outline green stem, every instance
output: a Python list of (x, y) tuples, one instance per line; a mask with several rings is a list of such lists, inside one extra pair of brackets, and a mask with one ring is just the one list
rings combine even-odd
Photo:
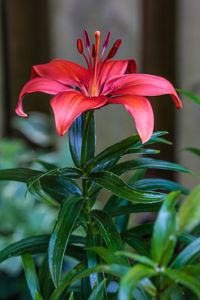
[[(86, 179), (82, 179), (82, 184), (83, 194), (85, 198), (85, 201), (83, 211), (85, 219), (86, 227), (86, 235), (87, 233), (86, 242), (86, 247), (92, 247), (96, 245), (95, 231), (93, 226), (92, 221), (90, 214), (91, 207), (90, 204), (90, 200), (88, 196), (87, 191), (88, 183)], [(88, 268), (92, 268), (92, 267), (96, 266), (97, 262), (96, 261), (96, 254), (93, 252), (89, 250), (86, 251), (87, 255), (87, 264)], [(89, 278), (90, 285), (91, 291), (95, 285), (98, 281), (98, 274), (96, 273), (92, 274), (91, 274)]]

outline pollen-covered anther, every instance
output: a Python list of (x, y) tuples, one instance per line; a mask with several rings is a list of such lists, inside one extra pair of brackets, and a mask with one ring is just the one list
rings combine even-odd
[(77, 39), (77, 49), (80, 54), (83, 54), (83, 43), (81, 39)]

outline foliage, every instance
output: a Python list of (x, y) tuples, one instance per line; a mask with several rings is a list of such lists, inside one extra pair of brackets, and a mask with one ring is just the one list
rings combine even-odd
[[(155, 132), (147, 143), (142, 144), (138, 136), (131, 136), (107, 148), (100, 153), (96, 154), (95, 149), (95, 130), (93, 113), (88, 112), (77, 119), (70, 130), (69, 139), (71, 156), (75, 165), (65, 166), (40, 161), (41, 169), (25, 167), (2, 169), (0, 173), (1, 182), (8, 180), (25, 184), (28, 192), (47, 207), (52, 207), (57, 216), (53, 226), (49, 232), (36, 234), (18, 241), (6, 247), (0, 251), (0, 263), (11, 257), (21, 256), (27, 283), (32, 299), (36, 300), (87, 299), (91, 300), (110, 299), (128, 300), (173, 299), (200, 299), (200, 270), (199, 257), (200, 253), (199, 226), (200, 186), (189, 192), (187, 188), (175, 182), (158, 177), (150, 178), (145, 178), (146, 170), (157, 169), (164, 174), (165, 170), (175, 172), (190, 172), (185, 168), (177, 164), (150, 158), (149, 154), (157, 154), (157, 150), (149, 148), (151, 144), (168, 143), (164, 136), (167, 132)], [(102, 195), (103, 190), (108, 192)]]

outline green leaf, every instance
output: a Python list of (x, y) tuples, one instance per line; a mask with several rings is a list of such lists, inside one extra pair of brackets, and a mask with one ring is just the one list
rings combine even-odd
[(89, 178), (93, 181), (97, 183), (104, 188), (110, 191), (114, 194), (130, 201), (137, 202), (157, 202), (163, 200), (164, 196), (163, 194), (155, 192), (146, 192), (138, 190), (135, 189), (125, 183), (121, 178), (114, 174), (110, 172), (106, 171), (102, 171), (98, 173), (90, 174)]
[(135, 153), (143, 155), (155, 155), (160, 153), (160, 150), (147, 148), (135, 148), (137, 149), (132, 149), (131, 148), (130, 153)]
[(33, 300), (43, 300), (42, 296), (40, 295), (40, 291), (39, 284), (36, 271), (35, 266), (34, 260), (32, 259), (31, 255), (27, 254), (23, 254), (22, 256), (22, 260), (26, 278), (27, 283)]
[(153, 169), (168, 170), (172, 171), (189, 173), (189, 170), (177, 164), (166, 161), (154, 159), (152, 158), (137, 158), (139, 159), (135, 159), (123, 162), (111, 168), (111, 171), (116, 174), (119, 175), (120, 175), (130, 170), (145, 168), (148, 169)]
[[(88, 269), (88, 268), (82, 271), (75, 276), (73, 278), (71, 282), (72, 283), (76, 282), (76, 281), (88, 276), (93, 273), (100, 272), (100, 273), (103, 272), (112, 275), (116, 277), (121, 277), (125, 275), (129, 269), (129, 267), (124, 265), (116, 264), (110, 264), (108, 265), (98, 265), (95, 267)], [(70, 284), (70, 282), (67, 283)]]
[(150, 223), (146, 223), (148, 224), (144, 224), (136, 226), (128, 230), (122, 234), (122, 239), (130, 246), (134, 249), (136, 250), (136, 252), (141, 254), (142, 255), (149, 256), (150, 253), (149, 252), (150, 245), (149, 244), (149, 239), (152, 233), (152, 224)]
[(54, 206), (58, 206), (59, 204), (55, 201), (53, 197), (52, 197), (42, 189), (41, 182), (34, 177), (34, 179), (30, 180), (27, 185), (27, 191), (33, 195), (34, 197), (40, 201), (42, 201), (46, 202), (46, 203)]
[(45, 300), (49, 300), (52, 293), (54, 289), (54, 287), (49, 270), (48, 261), (48, 257), (49, 256), (45, 255), (39, 269), (38, 280), (39, 278), (39, 284), (41, 288), (41, 293), (43, 296)]
[[(136, 136), (131, 136), (105, 149), (105, 150), (100, 153), (86, 165), (85, 170), (88, 174), (93, 168), (93, 171), (98, 172), (104, 169), (105, 169), (106, 164), (104, 163), (107, 162), (113, 159), (116, 159), (116, 161), (125, 154), (128, 153), (129, 150), (139, 148), (143, 146), (138, 135), (134, 135)], [(146, 144), (154, 143), (158, 137), (166, 133), (167, 132), (154, 132), (154, 133), (151, 138)]]
[(176, 89), (177, 91), (178, 92), (184, 96), (188, 97), (189, 99), (193, 101), (197, 104), (200, 105), (200, 96), (189, 91), (188, 91), (181, 89)]
[(79, 264), (74, 267), (74, 268), (67, 272), (67, 273), (64, 277), (60, 285), (55, 289), (50, 298), (50, 300), (59, 300), (61, 295), (63, 294), (66, 289), (68, 284), (76, 274), (83, 270), (83, 265)]
[(74, 300), (74, 293), (72, 291), (68, 300)]
[[(91, 213), (91, 217), (95, 220), (100, 230), (102, 236), (109, 250), (113, 251), (114, 252), (118, 250), (122, 250), (123, 248), (123, 244), (120, 235), (115, 226), (113, 222), (111, 217), (106, 213), (102, 211), (98, 210), (93, 210)], [(125, 264), (129, 264), (128, 263), (127, 259), (122, 259), (118, 261), (120, 262), (119, 263)]]
[(89, 298), (87, 299), (90, 300), (101, 300), (103, 299), (104, 291), (106, 287), (106, 279), (105, 279), (100, 282), (102, 283), (100, 283), (93, 289), (91, 294)]
[(62, 268), (62, 264), (64, 255), (70, 235), (77, 220), (81, 211), (84, 202), (82, 197), (78, 196), (74, 196), (73, 198), (67, 200), (62, 203), (55, 227), (52, 233), (50, 238), (48, 251), (49, 263), (49, 267), (53, 282), (54, 282), (55, 286), (59, 285)]
[(157, 272), (153, 269), (149, 267), (145, 266), (141, 264), (138, 264), (136, 265), (130, 269), (121, 280), (120, 285), (118, 299), (121, 300), (132, 300), (133, 298), (133, 294), (134, 290), (137, 286), (140, 281), (145, 278), (149, 278), (155, 275), (156, 273)]
[(123, 256), (138, 262), (144, 265), (146, 265), (150, 267), (154, 268), (158, 265), (155, 262), (148, 257), (140, 255), (127, 251), (118, 251), (114, 253), (116, 255)]
[[(25, 253), (38, 254), (43, 253), (47, 251), (50, 235), (38, 235), (40, 236), (36, 236), (23, 239), (22, 240), (12, 244), (5, 248), (0, 251), (0, 263), (9, 258), (14, 256), (18, 256)], [(80, 243), (84, 244), (85, 242), (84, 238), (80, 236), (71, 235), (69, 241), (69, 245), (76, 244), (80, 244)], [(75, 250), (79, 252), (80, 254), (80, 248), (77, 248), (77, 250), (73, 247), (73, 253), (75, 253)]]
[(172, 192), (166, 196), (166, 198), (160, 210), (155, 223), (153, 233), (151, 249), (151, 254), (153, 259), (161, 265), (166, 265), (171, 258), (176, 242), (176, 238), (178, 226), (178, 222), (176, 213), (175, 209), (175, 205), (177, 197), (179, 197), (180, 193), (179, 191), (177, 192)]
[(81, 154), (82, 142), (82, 138), (84, 123), (84, 114), (82, 114), (74, 121), (69, 130), (69, 143), (71, 155), (75, 166), (80, 167), (81, 165)]
[(114, 203), (113, 204), (113, 208), (111, 211), (110, 208), (107, 212), (113, 217), (117, 216), (122, 215), (133, 213), (133, 214), (135, 213), (152, 212), (157, 212), (160, 208), (161, 204), (159, 203), (139, 203), (127, 205), (124, 206), (124, 205), (117, 207), (114, 206)]
[(11, 257), (20, 255), (28, 252), (32, 254), (36, 254), (44, 252), (48, 249), (47, 248), (49, 240), (49, 235), (39, 235), (41, 236), (36, 236), (27, 238), (13, 244), (12, 244), (0, 251), (0, 262), (2, 262), (7, 259)]
[(200, 149), (198, 148), (192, 147), (188, 147), (183, 150), (185, 150), (189, 151), (198, 156), (200, 156)]
[(185, 244), (189, 244), (196, 240), (196, 237), (188, 233), (184, 232), (182, 233), (178, 236), (179, 237), (177, 238)]
[(124, 275), (128, 270), (128, 267), (117, 264), (113, 264), (109, 265), (98, 265), (90, 269), (86, 268), (83, 269), (83, 266), (79, 265), (78, 264), (75, 268), (68, 272), (66, 276), (64, 276), (63, 280), (62, 280), (60, 285), (55, 290), (50, 299), (51, 300), (58, 300), (58, 298), (68, 287), (69, 286), (77, 281), (78, 281), (91, 275), (92, 274), (99, 272), (97, 273), (102, 273), (102, 272), (110, 274), (114, 276), (120, 277)]
[(87, 161), (93, 158), (94, 158), (95, 152), (95, 130), (94, 111), (92, 110), (84, 114), (85, 119), (84, 121), (83, 136), (82, 140), (81, 157), (81, 166), (83, 167)]
[(199, 224), (200, 218), (199, 220), (200, 212), (200, 185), (196, 187), (195, 188), (185, 199), (183, 203), (180, 208), (179, 213), (179, 227), (180, 231), (186, 230), (187, 231), (191, 231), (195, 226)]
[(90, 112), (84, 113), (75, 120), (70, 128), (69, 133), (69, 140), (70, 150), (74, 163), (77, 167), (81, 167), (87, 160), (94, 157), (95, 149), (95, 141), (94, 124), (94, 120), (93, 111), (88, 111)]
[(113, 251), (109, 249), (104, 247), (97, 246), (95, 247), (90, 247), (89, 250), (93, 251), (99, 255), (106, 263), (110, 264), (119, 263), (119, 258), (116, 256), (115, 256)]
[(0, 180), (4, 180), (15, 181), (27, 183), (32, 177), (37, 176), (43, 174), (43, 172), (35, 170), (24, 168), (13, 168), (15, 169), (10, 169), (0, 170)]
[(93, 160), (86, 165), (86, 169), (85, 167), (86, 172), (90, 172), (93, 168), (97, 166), (96, 171), (98, 170), (99, 171), (103, 168), (105, 167), (104, 164), (106, 162), (116, 158), (120, 158), (127, 150), (129, 148), (135, 143), (140, 140), (138, 135), (136, 135), (127, 138), (107, 148), (96, 156)]
[(135, 234), (130, 235), (123, 234), (122, 237), (123, 240), (131, 247), (136, 250), (136, 252), (140, 253), (140, 254), (145, 256), (149, 256), (149, 243), (137, 235)]
[(60, 202), (68, 197), (73, 194), (76, 195), (81, 195), (81, 191), (77, 184), (73, 180), (62, 178), (64, 177), (59, 176), (58, 171), (57, 169), (56, 169), (31, 178), (27, 183), (28, 190), (27, 191), (31, 193), (36, 199), (45, 201), (49, 204), (55, 205), (58, 206), (58, 202)]
[(196, 279), (192, 276), (182, 269), (183, 270), (178, 270), (169, 269), (165, 270), (164, 274), (175, 282), (178, 283), (179, 283), (190, 289), (192, 291), (197, 295), (198, 299), (200, 299), (200, 287), (199, 280)]
[[(95, 267), (98, 263), (98, 258), (96, 257), (96, 253), (94, 253), (94, 251), (89, 250), (99, 245), (100, 241), (99, 236), (95, 233), (91, 232), (93, 233), (87, 235), (86, 240), (86, 259), (85, 257), (86, 262), (85, 263), (89, 269), (90, 268)], [(100, 277), (98, 273), (94, 273), (89, 276), (89, 277), (84, 279), (82, 283), (83, 287), (83, 292), (86, 299), (88, 298), (94, 286), (100, 282)], [(86, 288), (87, 285), (87, 290)]]
[(189, 190), (185, 187), (184, 186), (173, 181), (159, 178), (148, 178), (146, 179), (142, 179), (135, 182), (132, 186), (137, 189), (148, 190), (162, 190), (171, 191), (175, 191), (179, 190), (180, 191), (184, 194), (188, 194), (189, 192)]
[(175, 259), (171, 265), (172, 268), (180, 268), (180, 267), (190, 263), (197, 258), (200, 254), (200, 238), (197, 238), (195, 241), (190, 244), (185, 248), (177, 255)]

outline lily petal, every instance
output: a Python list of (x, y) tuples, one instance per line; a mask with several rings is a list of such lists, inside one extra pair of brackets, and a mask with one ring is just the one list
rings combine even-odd
[(20, 93), (18, 102), (15, 110), (18, 115), (24, 117), (28, 117), (28, 115), (24, 112), (22, 104), (23, 97), (27, 94), (29, 94), (35, 92), (40, 92), (53, 95), (69, 90), (71, 90), (69, 88), (58, 82), (44, 78), (34, 78), (26, 83), (22, 89)]
[[(182, 103), (175, 90), (173, 86), (169, 81), (162, 77), (153, 75), (145, 74), (126, 74), (128, 75), (119, 76), (107, 81), (104, 90), (104, 95), (106, 89), (113, 95), (125, 95), (148, 96), (158, 96), (167, 94), (171, 95), (172, 98), (177, 108), (182, 108)], [(112, 91), (110, 91), (110, 86), (112, 86)]]
[(109, 104), (123, 104), (128, 112), (129, 112), (135, 121), (136, 128), (141, 139), (143, 143), (147, 142), (150, 138), (153, 132), (154, 124), (154, 116), (151, 104), (150, 103), (145, 97), (133, 96), (118, 96), (120, 97), (116, 97), (109, 99)]
[(98, 108), (106, 104), (107, 102), (107, 98), (103, 96), (97, 97), (86, 97), (80, 93), (75, 91), (71, 92), (67, 92), (59, 94), (56, 96), (51, 100), (51, 106), (53, 110), (55, 118), (55, 120), (57, 131), (59, 135), (64, 135), (77, 117), (87, 110)]
[(66, 60), (62, 60), (56, 59), (46, 64), (42, 64), (38, 65), (32, 67), (32, 77), (44, 77), (53, 80), (55, 80), (64, 84), (71, 85), (75, 85), (80, 82), (85, 81), (87, 80), (88, 74), (88, 70), (81, 66), (75, 63)]
[(108, 60), (104, 63), (99, 76), (100, 78), (100, 85), (103, 85), (106, 81), (114, 76), (124, 75), (128, 67), (129, 61), (130, 60)]

